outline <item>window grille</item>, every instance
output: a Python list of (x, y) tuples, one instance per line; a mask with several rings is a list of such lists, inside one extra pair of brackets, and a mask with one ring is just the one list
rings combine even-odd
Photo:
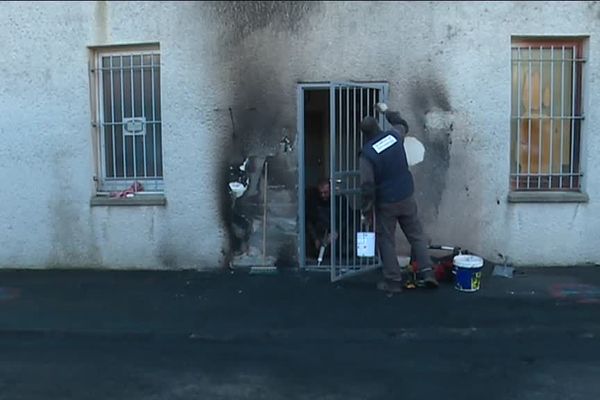
[(514, 40), (512, 44), (511, 147), (511, 189), (518, 191), (579, 191), (581, 183), (580, 158), (580, 131), (583, 118), (581, 103), (581, 86), (584, 61), (581, 41), (555, 40), (532, 41)]
[(160, 55), (158, 50), (129, 51), (111, 52), (98, 52), (96, 60), (100, 157), (101, 171), (100, 190), (124, 190), (135, 181), (142, 182), (145, 191), (158, 192), (163, 191), (162, 140), (161, 111)]

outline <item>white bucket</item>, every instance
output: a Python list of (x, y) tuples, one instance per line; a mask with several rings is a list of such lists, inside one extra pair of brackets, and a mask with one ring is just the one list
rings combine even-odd
[(456, 279), (455, 288), (460, 291), (469, 292), (474, 292), (480, 289), (481, 276), (484, 263), (483, 259), (480, 257), (472, 255), (458, 255), (453, 258), (453, 264), (456, 268)]

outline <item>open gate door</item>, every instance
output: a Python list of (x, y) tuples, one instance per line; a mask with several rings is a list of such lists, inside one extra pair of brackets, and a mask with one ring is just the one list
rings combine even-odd
[[(381, 265), (377, 248), (373, 257), (359, 257), (357, 253), (357, 233), (366, 229), (361, 229), (360, 194), (359, 152), (363, 144), (363, 137), (360, 127), (360, 121), (368, 115), (379, 119), (380, 125), (384, 129), (385, 119), (375, 109), (376, 102), (385, 102), (387, 98), (387, 84), (381, 83), (332, 82), (330, 88), (330, 141), (331, 221), (332, 242), (330, 247), (331, 255), (331, 282), (336, 281), (375, 269)], [(368, 228), (373, 232), (373, 227)]]

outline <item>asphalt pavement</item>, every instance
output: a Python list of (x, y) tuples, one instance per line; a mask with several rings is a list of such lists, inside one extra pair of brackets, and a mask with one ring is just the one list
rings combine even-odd
[(157, 272), (77, 271), (1, 271), (0, 281), (0, 399), (383, 399), (592, 400), (600, 397), (600, 271), (597, 267), (518, 270), (513, 279), (491, 276), (489, 268), (477, 293), (462, 293), (447, 284), (436, 290), (414, 290), (390, 297), (374, 289), (376, 273), (340, 283), (330, 283), (327, 274), (281, 271), (271, 274), (250, 274), (246, 271), (221, 271), (213, 273), (189, 271)]

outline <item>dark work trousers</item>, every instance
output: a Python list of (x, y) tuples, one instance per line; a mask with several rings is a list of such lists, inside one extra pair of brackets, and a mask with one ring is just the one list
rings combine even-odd
[(401, 270), (398, 261), (395, 246), (395, 240), (396, 224), (398, 223), (409, 242), (411, 246), (411, 253), (415, 257), (419, 267), (419, 271), (425, 271), (432, 268), (431, 258), (428, 253), (428, 246), (427, 239), (419, 219), (416, 201), (412, 196), (397, 203), (379, 204), (376, 208), (376, 238), (383, 264), (383, 274), (385, 279), (396, 281), (402, 281)]

